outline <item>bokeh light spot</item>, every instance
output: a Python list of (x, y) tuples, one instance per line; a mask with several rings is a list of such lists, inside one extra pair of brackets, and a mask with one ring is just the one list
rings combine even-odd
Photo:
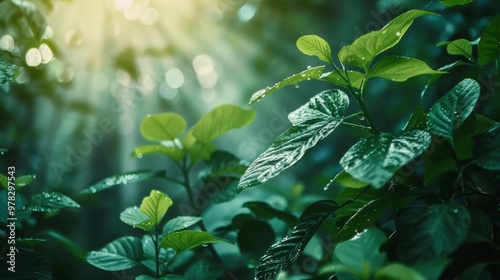
[(256, 12), (256, 8), (254, 5), (250, 4), (246, 4), (239, 9), (237, 14), (240, 21), (245, 22), (246, 22), (252, 19), (254, 16)]
[(79, 31), (75, 29), (71, 29), (67, 31), (65, 35), (65, 42), (68, 46), (72, 47), (76, 47), (80, 46), (83, 42), (83, 37), (80, 31)]
[(166, 74), (165, 75), (165, 80), (168, 86), (174, 89), (180, 88), (184, 83), (184, 76), (182, 72), (182, 71), (177, 68), (173, 68), (169, 70), (168, 70)]
[(123, 10), (125, 10), (131, 7), (133, 3), (133, 0), (115, 0), (115, 5), (118, 9)]
[(7, 34), (7, 35), (2, 36), (0, 39), (0, 49), (6, 51), (10, 52), (14, 49), (15, 45), (15, 43), (13, 37)]
[(53, 58), (53, 54), (51, 49), (50, 48), (47, 44), (44, 43), (40, 45), (39, 50), (42, 56), (42, 60), (41, 63), (46, 64), (50, 62)]
[(25, 57), (27, 65), (31, 67), (35, 67), (39, 66), (42, 62), (42, 55), (38, 48), (31, 48), (26, 52), (26, 56)]

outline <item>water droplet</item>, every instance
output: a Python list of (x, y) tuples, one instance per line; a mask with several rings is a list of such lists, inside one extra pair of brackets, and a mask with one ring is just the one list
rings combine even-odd
[(360, 115), (359, 118), (360, 121), (364, 121), (365, 120), (365, 116), (364, 115)]
[(311, 66), (307, 66), (307, 69), (311, 69), (312, 67)]
[(300, 88), (300, 84), (299, 83), (295, 83), (294, 86), (296, 88)]
[(202, 244), (203, 247), (208, 247), (208, 244)]
[(398, 35), (398, 37), (402, 35), (402, 33), (398, 31), (396, 34), (397, 37)]
[(137, 153), (137, 158), (141, 159), (143, 156), (140, 152), (138, 155)]
[(148, 119), (149, 117), (153, 117), (152, 116), (151, 114), (147, 114)]
[(362, 57), (361, 60), (365, 60), (365, 57)]
[(451, 213), (457, 214), (459, 211), (459, 209), (455, 208), (451, 210), (453, 212)]

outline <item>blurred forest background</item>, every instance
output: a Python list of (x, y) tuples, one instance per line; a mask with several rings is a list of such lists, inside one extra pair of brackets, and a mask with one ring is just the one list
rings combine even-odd
[[(217, 105), (228, 103), (244, 106), (253, 93), (309, 66), (321, 65), (314, 59), (300, 54), (295, 45), (296, 39), (305, 34), (317, 34), (329, 41), (334, 54), (361, 35), (381, 28), (398, 14), (413, 8), (437, 11), (444, 16), (419, 18), (392, 53), (422, 59), (435, 69), (452, 62), (443, 47), (435, 46), (438, 42), (460, 38), (476, 40), (486, 25), (500, 10), (497, 0), (478, 0), (470, 5), (446, 10), (438, 1), (404, 0), (356, 0), (348, 1), (326, 0), (295, 1), (287, 0), (68, 0), (0, 0), (0, 54), (2, 59), (21, 66), (21, 73), (6, 93), (0, 92), (0, 147), (9, 150), (0, 160), (0, 171), (15, 165), (17, 175), (36, 174), (36, 179), (25, 192), (57, 191), (72, 197), (81, 205), (81, 209), (63, 211), (57, 216), (46, 215), (36, 232), (46, 229), (57, 230), (85, 252), (99, 248), (120, 236), (134, 234), (132, 229), (119, 221), (119, 213), (127, 207), (137, 204), (153, 187), (169, 194), (175, 203), (168, 215), (173, 217), (182, 211), (174, 206), (186, 199), (183, 189), (155, 179), (114, 189), (94, 195), (79, 195), (82, 189), (108, 176), (141, 169), (169, 170), (169, 161), (156, 156), (140, 158), (130, 156), (135, 147), (147, 143), (139, 134), (140, 121), (149, 114), (173, 112), (183, 115), (191, 125)], [(318, 146), (308, 155), (308, 159), (267, 184), (242, 192), (238, 206), (246, 199), (265, 199), (294, 204), (298, 213), (310, 202), (330, 195), (322, 189), (339, 170), (338, 159), (348, 148), (353, 130), (343, 127), (340, 132)], [(249, 161), (267, 148), (274, 138), (289, 126), (286, 116), (316, 93), (326, 88), (326, 84), (311, 82), (289, 87), (257, 106), (257, 120), (246, 128), (231, 132), (217, 141), (219, 147)], [(421, 97), (428, 77), (420, 76), (400, 85), (383, 80), (370, 81), (367, 87), (368, 99), (380, 128), (389, 131), (400, 129), (409, 115), (417, 103), (428, 107), (461, 78), (459, 69), (444, 78)], [(78, 253), (72, 254), (60, 243), (49, 239), (39, 250), (50, 257), (55, 279), (130, 279), (120, 274), (100, 271), (78, 258)], [(226, 205), (210, 205), (204, 215), (210, 230), (222, 225), (230, 213)]]

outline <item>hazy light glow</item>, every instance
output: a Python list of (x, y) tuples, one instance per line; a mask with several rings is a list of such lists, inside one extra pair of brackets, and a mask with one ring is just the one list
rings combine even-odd
[(40, 45), (40, 46), (38, 49), (42, 56), (42, 60), (41, 63), (46, 64), (50, 62), (53, 58), (53, 54), (51, 49), (50, 48), (47, 44), (44, 43)]
[(15, 43), (13, 37), (7, 34), (7, 35), (2, 36), (0, 39), (0, 49), (3, 50), (10, 52), (14, 49), (15, 45)]
[(184, 76), (182, 72), (177, 68), (173, 68), (169, 70), (168, 70), (165, 76), (165, 80), (168, 86), (174, 89), (180, 88), (184, 83)]
[(115, 0), (115, 5), (118, 9), (123, 10), (125, 10), (131, 7), (133, 3), (133, 0)]
[(246, 22), (252, 19), (254, 16), (256, 12), (256, 8), (254, 5), (247, 3), (249, 4), (246, 4), (239, 9), (237, 14), (240, 21), (245, 22)]
[(152, 25), (156, 23), (159, 19), (159, 14), (157, 10), (153, 8), (144, 8), (142, 12), (140, 18), (140, 20), (143, 24), (148, 25)]
[(35, 67), (39, 66), (42, 62), (42, 55), (38, 48), (30, 48), (27, 52), (25, 57), (27, 65), (31, 67)]
[(198, 75), (203, 76), (208, 75), (212, 72), (214, 71), (214, 63), (211, 57), (205, 54), (201, 54), (201, 55), (196, 56), (193, 61), (193, 66), (197, 74)]
[(75, 47), (80, 46), (83, 42), (83, 37), (80, 31), (79, 31), (75, 29), (71, 29), (67, 31), (65, 35), (65, 42), (68, 46)]

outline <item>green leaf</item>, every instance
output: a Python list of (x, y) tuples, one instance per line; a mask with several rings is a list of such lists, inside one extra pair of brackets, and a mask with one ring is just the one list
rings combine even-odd
[(135, 280), (182, 280), (186, 279), (184, 277), (180, 275), (176, 275), (170, 274), (165, 276), (159, 277), (159, 278), (143, 274), (145, 275), (140, 275), (135, 278)]
[(1, 185), (6, 189), (4, 190), (8, 190), (8, 177), (3, 174), (0, 174), (0, 185)]
[[(342, 227), (344, 226), (346, 218), (349, 218), (355, 214), (363, 207), (374, 200), (376, 200), (385, 195), (386, 195), (387, 189), (376, 189), (369, 187), (362, 189), (348, 188), (344, 188), (340, 193), (335, 199), (335, 201), (344, 206), (339, 209), (335, 211), (336, 222)], [(356, 232), (353, 234), (348, 236), (344, 240), (350, 239)], [(378, 219), (378, 216), (371, 219), (373, 220)], [(339, 237), (340, 241), (342, 239)]]
[(144, 198), (140, 206), (140, 211), (142, 212), (152, 219), (155, 224), (159, 223), (166, 213), (169, 207), (173, 205), (173, 202), (168, 195), (160, 191), (156, 190), (152, 190), (149, 196)]
[[(152, 271), (155, 271), (157, 263), (156, 258), (156, 243), (150, 234), (144, 234), (141, 241), (142, 242), (143, 254), (141, 261), (141, 263), (147, 267)], [(163, 264), (169, 263), (169, 262), (173, 261), (175, 255), (175, 251), (171, 249), (159, 248), (158, 257), (158, 263)]]
[(188, 216), (180, 216), (168, 221), (163, 228), (163, 233), (166, 234), (177, 231), (182, 230), (195, 224), (202, 220), (202, 218), (200, 217)]
[(292, 265), (300, 256), (308, 243), (324, 220), (334, 211), (340, 207), (336, 202), (324, 200), (313, 203), (303, 212), (296, 226), (280, 241), (271, 246), (261, 258), (255, 273), (255, 279), (275, 279), (278, 274)]
[(425, 278), (417, 271), (405, 265), (396, 263), (392, 263), (378, 270), (375, 274), (373, 280), (401, 280), (403, 275), (405, 280), (425, 280)]
[(487, 26), (481, 35), (478, 48), (478, 63), (482, 65), (486, 65), (493, 61), (498, 59), (500, 55), (500, 15), (497, 15)]
[(20, 176), (15, 179), (16, 186), (16, 190), (19, 190), (28, 185), (32, 183), (36, 177), (35, 175), (22, 175), (24, 176)]
[(395, 56), (385, 56), (378, 61), (367, 73), (367, 79), (374, 77), (382, 78), (393, 81), (400, 82), (406, 81), (409, 78), (414, 77), (419, 75), (430, 74), (444, 74), (444, 72), (438, 71), (432, 69), (424, 62), (420, 60), (414, 58), (410, 58)]
[(427, 115), (423, 106), (419, 105), (414, 109), (407, 123), (403, 129), (404, 131), (415, 130), (426, 130)]
[(70, 253), (77, 258), (77, 259), (85, 262), (85, 252), (72, 240), (60, 233), (56, 231), (50, 230), (45, 231), (45, 233), (49, 236), (54, 239), (62, 245), (66, 251)]
[(42, 192), (42, 193), (31, 196), (30, 202), (27, 208), (31, 211), (36, 212), (53, 212), (67, 207), (80, 208), (80, 206), (75, 201), (68, 197), (62, 194), (55, 192)]
[(339, 90), (328, 90), (320, 93), (310, 99), (310, 101), (298, 109), (290, 113), (288, 117), (293, 126), (276, 138), (269, 149), (260, 155), (248, 168), (245, 173), (241, 178), (238, 187), (241, 189), (258, 184), (262, 183), (278, 175), (283, 171), (297, 163), (304, 155), (307, 150), (313, 147), (321, 140), (327, 136), (342, 122), (349, 103), (349, 99), (345, 93)]
[(334, 179), (329, 183), (335, 182), (342, 185), (343, 186), (349, 188), (362, 188), (367, 186), (369, 184), (362, 181), (357, 180), (344, 170), (343, 170), (338, 174), (336, 175)]
[(184, 157), (185, 153), (185, 151), (184, 151), (175, 145), (173, 143), (171, 146), (159, 145), (148, 145), (136, 147), (132, 155), (136, 157), (141, 158), (144, 156), (154, 154), (159, 154), (157, 153), (163, 154), (167, 156), (175, 161), (178, 161)]
[(20, 69), (17, 65), (11, 64), (5, 61), (1, 60), (0, 61), (0, 89), (7, 93), (10, 91), (10, 87), (11, 83), (15, 80), (20, 73)]
[(420, 10), (411, 10), (398, 16), (380, 30), (366, 34), (358, 38), (350, 45), (343, 47), (338, 54), (340, 61), (345, 64), (362, 68), (363, 68), (367, 71), (373, 59), (379, 54), (395, 46), (401, 39), (407, 30), (416, 18), (427, 15), (436, 15), (438, 14)]
[(370, 228), (347, 241), (338, 244), (335, 248), (333, 254), (333, 261), (335, 265), (336, 275), (339, 280), (348, 279), (352, 279), (353, 276), (359, 277), (355, 279), (369, 279), (372, 274), (383, 265), (386, 259), (386, 254), (380, 252), (380, 248), (387, 240), (386, 235), (380, 230), (376, 228)]
[(453, 131), (459, 127), (472, 112), (479, 97), (480, 91), (479, 85), (475, 80), (469, 79), (464, 79), (451, 90), (441, 98), (432, 106), (428, 115), (427, 125), (429, 132), (435, 135), (442, 136), (449, 140), (453, 145)]
[(26, 245), (32, 247), (39, 244), (43, 243), (47, 241), (46, 239), (34, 238), (18, 238), (16, 239), (15, 240), (16, 244), (21, 244)]
[(475, 0), (439, 0), (439, 2), (440, 2), (447, 6), (447, 7), (451, 7), (457, 5), (464, 5), (470, 3), (471, 3)]
[(451, 55), (460, 55), (466, 57), (467, 59), (471, 59), (472, 57), (472, 45), (468, 40), (464, 39), (459, 39), (451, 42), (446, 42), (447, 48), (447, 52)]
[(309, 68), (297, 74), (295, 74), (277, 83), (271, 87), (267, 87), (256, 92), (252, 96), (249, 102), (249, 105), (253, 104), (259, 101), (266, 96), (273, 92), (290, 85), (296, 84), (303, 81), (310, 80), (318, 80), (323, 72), (325, 66), (319, 66), (315, 67)]
[(475, 161), (476, 164), (481, 167), (485, 169), (492, 170), (500, 170), (500, 148), (497, 148), (482, 156), (476, 160)]
[(397, 250), (399, 255), (403, 261), (412, 263), (415, 262), (432, 260), (436, 258), (444, 258), (455, 251), (462, 243), (467, 235), (471, 222), (471, 218), (467, 208), (459, 204), (452, 203), (448, 204), (438, 204), (422, 207), (413, 207), (402, 210), (396, 220), (396, 227), (399, 233), (399, 237)]
[(429, 149), (424, 160), (425, 168), (424, 183), (427, 184), (433, 179), (448, 172), (453, 172), (458, 170), (457, 162), (455, 160), (450, 150), (446, 148), (446, 143), (442, 144), (442, 143), (433, 142), (433, 150)]
[(291, 227), (292, 227), (296, 224), (298, 219), (293, 215), (288, 212), (279, 210), (274, 208), (267, 203), (258, 201), (252, 202), (247, 202), (242, 205), (251, 210), (255, 214), (257, 218), (265, 219), (269, 219), (276, 218), (284, 222)]
[(338, 236), (339, 240), (343, 241), (351, 238), (360, 232), (371, 227), (374, 227), (385, 209), (398, 209), (404, 207), (409, 203), (417, 198), (431, 195), (431, 193), (424, 189), (420, 189), (416, 190), (406, 190), (393, 193), (389, 193), (384, 195), (378, 193), (380, 197), (375, 197), (371, 194), (366, 197), (373, 199), (366, 202), (365, 198), (365, 205), (361, 204), (359, 209), (354, 213), (340, 229)]
[(11, 203), (13, 200), (12, 192), (8, 192), (5, 190), (0, 190), (0, 223), (8, 224), (8, 218), (15, 217), (16, 219), (16, 224), (19, 225), (25, 220), (26, 220), (31, 216), (31, 212), (26, 205), (26, 200), (24, 196), (20, 193), (15, 193), (15, 208), (13, 212), (9, 206), (13, 207)]
[(296, 44), (298, 49), (303, 53), (310, 56), (317, 56), (321, 60), (328, 63), (332, 63), (331, 49), (328, 43), (322, 38), (316, 35), (304, 35), (297, 40)]
[(120, 220), (126, 224), (133, 226), (134, 228), (137, 227), (145, 231), (150, 231), (153, 227), (155, 224), (154, 220), (145, 214), (136, 206), (132, 207), (130, 207), (126, 209), (120, 213)]
[(368, 183), (376, 188), (380, 188), (402, 167), (421, 154), (429, 146), (431, 139), (430, 134), (424, 131), (416, 130), (410, 131), (403, 131), (393, 134), (376, 135), (369, 138), (363, 139), (353, 146), (349, 150), (342, 158), (340, 163), (343, 168), (356, 179)]
[(233, 242), (222, 238), (217, 237), (207, 232), (202, 231), (190, 230), (181, 230), (183, 231), (178, 231), (167, 234), (161, 241), (160, 246), (164, 248), (172, 248), (178, 253), (198, 247), (198, 246), (210, 243), (225, 242), (230, 244), (234, 244)]
[(243, 127), (249, 124), (255, 119), (256, 111), (254, 110), (245, 110), (238, 106), (227, 104), (223, 105), (220, 105), (210, 112), (202, 116), (198, 123), (193, 127), (192, 134), (197, 140), (203, 143), (209, 143), (228, 131), (237, 128)]
[(250, 259), (252, 263), (256, 261), (265, 254), (266, 250), (275, 242), (275, 233), (272, 227), (266, 222), (259, 220), (252, 219), (243, 224), (238, 232), (237, 241), (239, 249), (242, 255)]
[(184, 131), (186, 127), (186, 123), (185, 119), (181, 116), (177, 114), (173, 113), (162, 113), (164, 114), (150, 115), (144, 118), (140, 126), (140, 131), (142, 136), (146, 139), (152, 141), (174, 141)]
[(203, 259), (190, 266), (189, 267), (183, 277), (187, 280), (206, 280), (221, 279), (222, 274), (224, 273), (226, 268), (212, 261), (204, 260)]
[(452, 261), (449, 259), (439, 259), (439, 258), (434, 260), (426, 262), (421, 262), (413, 264), (412, 263), (412, 268), (417, 271), (423, 276), (424, 276), (424, 279), (440, 279), (440, 277), (443, 272)]
[(143, 252), (141, 240), (138, 238), (129, 236), (120, 238), (110, 243), (100, 250), (98, 251), (91, 251), (86, 258), (88, 263), (103, 270), (110, 271), (117, 271), (131, 268), (140, 264)]
[(93, 185), (81, 191), (81, 194), (91, 194), (105, 190), (117, 185), (124, 185), (133, 183), (145, 180), (151, 178), (161, 178), (165, 177), (166, 173), (164, 170), (159, 171), (142, 170), (138, 171), (129, 172), (119, 175), (111, 176), (101, 180)]
[(347, 77), (346, 77), (344, 73), (340, 74), (339, 73), (338, 71), (334, 71), (322, 74), (320, 78), (320, 80), (327, 81), (338, 85), (343, 86), (349, 89), (349, 85), (346, 81), (348, 77), (348, 80), (352, 87), (358, 89), (361, 87), (363, 80), (365, 76), (363, 73), (356, 71), (351, 70), (347, 70)]

